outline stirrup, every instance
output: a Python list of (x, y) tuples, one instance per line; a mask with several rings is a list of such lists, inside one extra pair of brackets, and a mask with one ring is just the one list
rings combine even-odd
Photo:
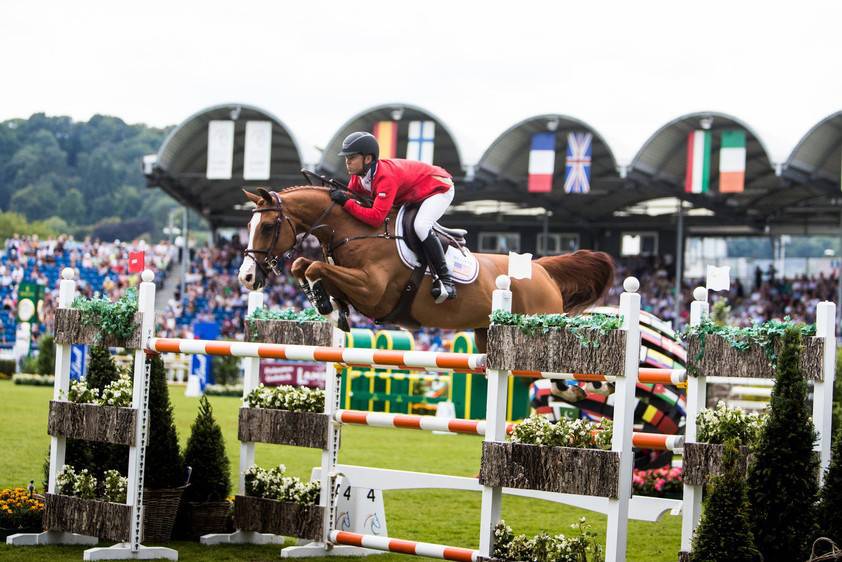
[(441, 304), (448, 300), (456, 299), (456, 287), (452, 284), (446, 284), (438, 277), (433, 283), (431, 293), (436, 304)]

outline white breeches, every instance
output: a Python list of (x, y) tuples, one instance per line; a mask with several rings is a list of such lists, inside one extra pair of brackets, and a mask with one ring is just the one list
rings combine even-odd
[(445, 212), (453, 200), (455, 191), (452, 186), (448, 191), (430, 196), (421, 203), (414, 223), (414, 227), (417, 237), (423, 242), (427, 237), (433, 225)]

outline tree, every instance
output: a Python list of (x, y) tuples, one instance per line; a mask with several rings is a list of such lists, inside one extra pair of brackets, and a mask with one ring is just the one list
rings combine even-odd
[(151, 361), (151, 372), (149, 390), (149, 427), (144, 486), (149, 489), (175, 488), (184, 484), (184, 474), (183, 461), (179, 447), (177, 433), (173, 418), (173, 410), (169, 397), (164, 365), (160, 356), (154, 356), (146, 360)]
[(740, 468), (738, 443), (732, 439), (725, 444), (722, 475), (713, 478), (709, 485), (701, 520), (694, 536), (691, 557), (694, 562), (751, 562), (757, 559), (758, 552), (755, 546), (749, 523), (747, 489), (744, 475)]
[(838, 508), (842, 500), (842, 431), (837, 430), (834, 441), (831, 463), (825, 475), (824, 484), (821, 491), (819, 509), (820, 534), (829, 538), (838, 544), (842, 544), (842, 511)]
[(86, 377), (87, 383), (89, 388), (95, 388), (101, 393), (106, 386), (119, 378), (119, 372), (108, 348), (101, 345), (92, 345), (89, 349), (89, 363)]
[(198, 414), (191, 428), (191, 432), (185, 452), (185, 465), (192, 467), (191, 485), (185, 492), (185, 499), (194, 502), (207, 502), (222, 501), (226, 499), (231, 487), (228, 458), (226, 454), (221, 428), (214, 418), (211, 406), (206, 396), (201, 396)]
[(45, 375), (53, 375), (55, 372), (55, 344), (53, 336), (45, 334), (39, 338), (37, 364), (38, 373)]
[(758, 547), (767, 562), (788, 562), (805, 559), (809, 553), (809, 543), (814, 534), (817, 493), (818, 460), (813, 451), (816, 435), (807, 404), (807, 385), (799, 369), (801, 338), (799, 328), (788, 328), (783, 337), (783, 347), (778, 357), (776, 380), (771, 398), (769, 415), (762, 431), (748, 476), (751, 527)]

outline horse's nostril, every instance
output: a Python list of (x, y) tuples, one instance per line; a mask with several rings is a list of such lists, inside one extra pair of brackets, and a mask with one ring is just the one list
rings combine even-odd
[(253, 275), (250, 273), (248, 274), (246, 274), (245, 277), (246, 282), (251, 283), (253, 279)]

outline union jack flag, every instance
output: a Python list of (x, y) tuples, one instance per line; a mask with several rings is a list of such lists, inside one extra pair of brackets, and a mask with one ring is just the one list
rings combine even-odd
[(588, 193), (590, 189), (592, 142), (593, 135), (589, 133), (569, 133), (566, 154), (564, 192), (569, 193)]

